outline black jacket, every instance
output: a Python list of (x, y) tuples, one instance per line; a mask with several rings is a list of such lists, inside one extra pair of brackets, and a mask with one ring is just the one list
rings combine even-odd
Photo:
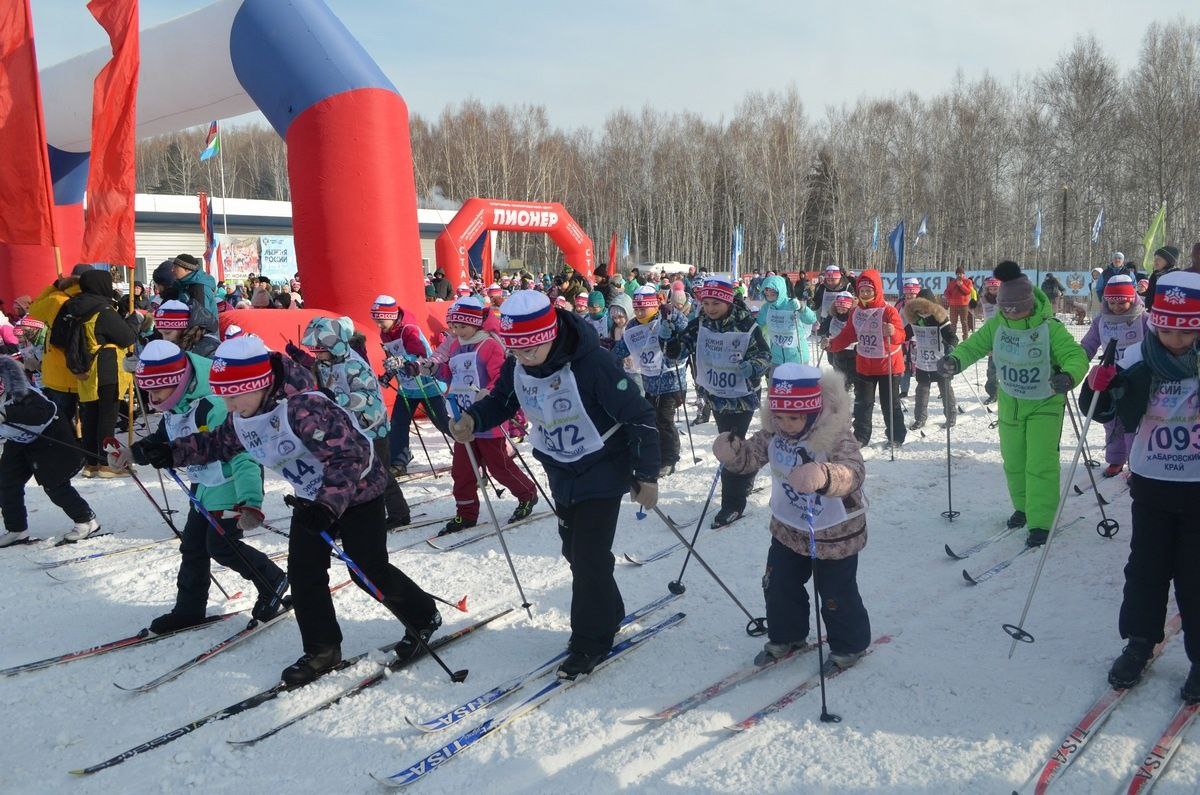
[[(79, 277), (80, 294), (71, 298), (64, 303), (55, 320), (56, 325), (71, 315), (86, 320), (95, 316), (94, 334), (97, 345), (114, 345), (120, 348), (126, 348), (135, 344), (137, 336), (133, 326), (117, 312), (110, 272), (90, 269)], [(116, 356), (114, 350), (101, 348), (95, 362), (98, 386), (106, 386), (118, 383)]]
[(56, 416), (56, 405), (28, 383), (22, 365), (8, 356), (0, 356), (0, 381), (5, 389), (0, 400), (5, 415), (4, 422), (22, 429), (35, 429), (53, 418), (51, 424), (41, 433), (41, 437), (27, 444), (10, 441), (3, 445), (3, 456), (25, 455), (32, 466), (34, 476), (41, 485), (56, 485), (68, 480), (80, 471), (84, 463), (82, 452), (77, 446), (72, 429), (64, 418)]

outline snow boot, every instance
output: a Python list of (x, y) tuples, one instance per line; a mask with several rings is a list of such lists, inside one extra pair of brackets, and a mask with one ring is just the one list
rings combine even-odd
[(411, 515), (410, 513), (406, 513), (396, 516), (389, 516), (385, 521), (385, 528), (388, 530), (392, 530), (406, 526), (412, 522)]
[(404, 638), (393, 647), (398, 661), (406, 661), (411, 659), (424, 649), (433, 633), (442, 625), (442, 619), (439, 612), (435, 609), (431, 617), (419, 627), (415, 627), (415, 632), (421, 636), (419, 640), (412, 630), (407, 630)]
[(1109, 464), (1102, 473), (1103, 478), (1111, 478), (1121, 474), (1124, 464)]
[(457, 515), (448, 521), (442, 530), (438, 532), (438, 536), (443, 536), (455, 533), (473, 527), (477, 524), (477, 520), (473, 519), (469, 520)]
[(342, 659), (339, 645), (322, 646), (315, 653), (306, 652), (294, 663), (283, 670), (280, 677), (284, 684), (290, 687), (296, 687), (310, 683), (331, 670), (341, 663)]
[(830, 651), (826, 659), (839, 669), (846, 669), (855, 665), (863, 655), (863, 652), (847, 653), (841, 653)]
[(1189, 674), (1180, 692), (1181, 697), (1187, 704), (1194, 704), (1200, 702), (1200, 664), (1192, 664)]
[(94, 516), (86, 521), (81, 523), (77, 523), (63, 536), (63, 540), (67, 542), (76, 542), (85, 539), (99, 532), (100, 526)]
[(511, 524), (526, 518), (532, 514), (534, 506), (537, 502), (537, 498), (535, 495), (531, 500), (519, 502), (517, 507), (509, 518), (507, 523)]
[(390, 472), (393, 478), (399, 478), (407, 476), (407, 465), (394, 464), (390, 466)]
[(1007, 520), (1006, 525), (1009, 529), (1016, 529), (1022, 527), (1026, 524), (1026, 514), (1022, 511), (1018, 510), (1013, 512)]
[(763, 649), (755, 656), (753, 662), (755, 666), (763, 666), (780, 659), (786, 656), (793, 651), (804, 648), (807, 644), (806, 641), (802, 641), (779, 643), (769, 641), (764, 644)]
[(284, 574), (276, 584), (273, 590), (269, 591), (260, 590), (256, 601), (251, 611), (251, 615), (254, 620), (264, 623), (278, 616), (290, 606), (290, 599), (284, 596), (289, 586), (288, 576)]
[(1117, 689), (1127, 689), (1135, 685), (1141, 680), (1142, 674), (1152, 655), (1154, 644), (1147, 639), (1130, 637), (1121, 654), (1113, 663), (1108, 674), (1108, 681), (1111, 686)]
[(1038, 528), (1030, 528), (1027, 535), (1026, 546), (1031, 548), (1045, 545), (1049, 536), (1049, 530)]
[(714, 517), (710, 526), (713, 529), (718, 529), (729, 525), (741, 518), (744, 512), (743, 510), (728, 508), (721, 508)]
[(29, 540), (28, 531), (9, 531), (0, 537), (0, 549), (11, 545), (25, 543)]
[(571, 650), (566, 658), (557, 669), (557, 675), (558, 679), (573, 680), (582, 675), (590, 674), (594, 669), (604, 658), (606, 654), (587, 654), (579, 651)]
[(922, 429), (926, 423), (926, 420), (916, 420), (908, 426), (909, 430), (916, 431)]
[(129, 471), (125, 469), (115, 469), (105, 465), (97, 468), (96, 472), (96, 476), (102, 479), (122, 478), (129, 477)]
[(660, 468), (658, 475), (659, 478), (664, 478), (674, 473), (675, 469), (675, 464), (666, 464)]
[(173, 611), (153, 619), (149, 627), (149, 633), (153, 635), (162, 635), (175, 632), (201, 624), (206, 621), (206, 617), (203, 613), (192, 615), (179, 614)]
[(997, 402), (998, 398), (996, 395), (992, 395), (988, 394), (982, 402), (984, 406), (987, 406)]

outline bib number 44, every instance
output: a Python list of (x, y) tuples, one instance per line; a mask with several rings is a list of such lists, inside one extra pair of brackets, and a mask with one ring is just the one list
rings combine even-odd
[(282, 473), (289, 482), (298, 487), (303, 487), (308, 476), (314, 473), (316, 469), (302, 459), (297, 459), (293, 464), (295, 470), (294, 472), (286, 466), (282, 468)]

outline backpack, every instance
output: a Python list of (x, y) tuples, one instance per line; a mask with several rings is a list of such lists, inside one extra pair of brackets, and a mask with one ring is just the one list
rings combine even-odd
[(64, 351), (67, 367), (75, 375), (80, 378), (86, 377), (91, 370), (95, 358), (87, 343), (85, 325), (87, 319), (64, 309), (59, 312), (51, 327), (48, 343)]

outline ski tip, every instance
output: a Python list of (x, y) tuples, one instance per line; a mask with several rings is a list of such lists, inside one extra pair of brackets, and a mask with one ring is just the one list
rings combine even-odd
[(947, 555), (953, 559), (962, 559), (949, 547), (948, 543), (944, 545), (944, 550)]
[(75, 769), (68, 771), (71, 775), (79, 777), (90, 775), (89, 771), (85, 769)]
[(642, 565), (642, 563), (632, 557), (627, 553), (623, 555), (624, 560), (633, 565), (638, 566)]
[(378, 775), (374, 773), (370, 773), (371, 778), (381, 785), (388, 788), (396, 789), (403, 786), (403, 782), (398, 782), (386, 776)]
[(467, 606), (468, 596), (464, 595), (456, 604), (455, 606), (459, 611), (464, 613), (469, 612)]
[(236, 740), (227, 739), (226, 743), (233, 747), (248, 747), (254, 745), (257, 741), (256, 739)]
[(962, 572), (962, 575), (967, 584), (972, 585), (977, 585), (978, 583), (970, 574), (965, 568)]

